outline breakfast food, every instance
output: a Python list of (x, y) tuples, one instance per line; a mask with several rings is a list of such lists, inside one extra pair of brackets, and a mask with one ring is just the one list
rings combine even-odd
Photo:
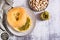
[(40, 16), (40, 20), (48, 20), (49, 18), (49, 13), (46, 11), (45, 11), (41, 13)]
[(7, 12), (7, 21), (10, 26), (17, 31), (20, 31), (18, 32), (22, 31), (27, 30), (31, 24), (31, 18), (30, 18), (28, 14), (27, 16), (27, 13), (25, 9), (21, 7), (15, 7), (11, 9)]
[(30, 0), (29, 3), (30, 8), (34, 10), (35, 11), (41, 11), (45, 9), (48, 5), (48, 0)]

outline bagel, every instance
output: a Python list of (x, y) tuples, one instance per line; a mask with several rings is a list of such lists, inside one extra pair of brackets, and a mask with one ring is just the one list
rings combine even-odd
[(25, 9), (21, 7), (15, 7), (11, 9), (7, 12), (7, 21), (10, 26), (14, 29), (18, 31), (20, 30), (17, 28), (21, 28), (24, 24), (25, 25), (27, 18), (27, 13)]

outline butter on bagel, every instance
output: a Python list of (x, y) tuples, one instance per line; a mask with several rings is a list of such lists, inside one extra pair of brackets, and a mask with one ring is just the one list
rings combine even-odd
[(10, 26), (14, 29), (18, 31), (20, 30), (17, 28), (21, 28), (24, 24), (25, 25), (27, 18), (27, 13), (25, 9), (21, 7), (15, 7), (11, 9), (7, 12), (7, 21)]

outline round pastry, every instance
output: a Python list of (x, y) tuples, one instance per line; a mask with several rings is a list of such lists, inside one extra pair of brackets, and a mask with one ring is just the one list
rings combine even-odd
[[(24, 30), (26, 29), (22, 29), (27, 25), (29, 28), (30, 20), (29, 22), (30, 19), (27, 15), (27, 13), (25, 9), (21, 7), (15, 7), (11, 9), (7, 12), (7, 21), (10, 26), (11, 24), (11, 27), (18, 31)], [(28, 22), (27, 23), (27, 21), (28, 21)]]
[(45, 9), (46, 7), (47, 9), (48, 4), (48, 0), (30, 0), (29, 3), (30, 8), (35, 11), (41, 11)]

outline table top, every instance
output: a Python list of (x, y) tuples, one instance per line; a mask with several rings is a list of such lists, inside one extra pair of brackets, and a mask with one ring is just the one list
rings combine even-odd
[[(22, 37), (18, 37), (10, 35), (9, 40), (60, 40), (60, 0), (49, 0), (49, 4), (47, 8), (45, 9), (49, 12), (50, 16), (50, 19), (46, 21), (40, 21), (38, 17), (38, 14), (41, 12), (35, 12), (33, 11), (36, 17), (36, 25), (32, 33), (27, 36)], [(27, 1), (28, 0), (13, 0), (14, 2), (13, 7), (18, 6), (23, 6), (28, 8)], [(1, 30), (0, 34), (2, 32)], [(30, 9), (30, 8), (29, 7), (29, 9)], [(0, 39), (1, 39), (1, 38), (0, 37)]]

